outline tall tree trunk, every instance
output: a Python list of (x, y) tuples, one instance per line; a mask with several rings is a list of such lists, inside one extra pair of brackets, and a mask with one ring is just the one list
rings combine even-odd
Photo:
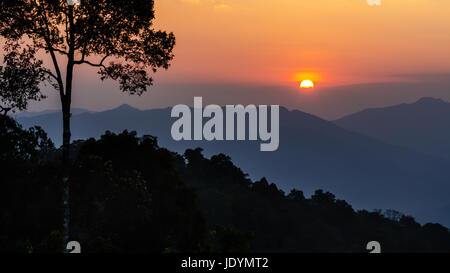
[(66, 88), (65, 93), (61, 99), (63, 116), (63, 195), (64, 217), (63, 228), (64, 226), (64, 250), (67, 252), (66, 246), (69, 241), (70, 235), (70, 170), (71, 166), (70, 159), (70, 149), (71, 131), (70, 127), (71, 109), (71, 98), (73, 77), (74, 61), (74, 38), (73, 29), (74, 23), (73, 10), (73, 6), (69, 6), (68, 18), (69, 20), (69, 32), (68, 42), (69, 48), (66, 81)]
[(70, 103), (67, 103), (67, 99), (65, 97), (63, 100), (64, 102), (62, 107), (63, 115), (63, 148), (62, 146), (63, 154), (62, 162), (63, 174), (63, 197), (62, 195), (63, 203), (63, 237), (64, 235), (63, 246), (65, 250), (67, 245), (69, 241), (69, 236), (70, 232), (69, 228), (70, 224), (70, 205), (69, 201), (70, 191), (69, 179), (70, 169), (70, 140), (71, 136), (70, 125)]

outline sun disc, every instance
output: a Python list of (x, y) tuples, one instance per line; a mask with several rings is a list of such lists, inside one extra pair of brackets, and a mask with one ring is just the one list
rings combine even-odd
[(301, 88), (314, 88), (314, 83), (310, 80), (303, 80), (300, 85)]

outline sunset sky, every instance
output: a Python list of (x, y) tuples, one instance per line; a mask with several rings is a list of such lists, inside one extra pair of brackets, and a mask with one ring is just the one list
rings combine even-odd
[(279, 84), (287, 84), (294, 79), (296, 74), (307, 73), (317, 74), (321, 82), (326, 86), (353, 83), (383, 81), (395, 74), (428, 73), (450, 71), (450, 1), (440, 0), (383, 0), (381, 6), (370, 6), (366, 0), (166, 0), (156, 1), (157, 21), (160, 28), (173, 31), (177, 37), (176, 59), (170, 72), (163, 76), (166, 81), (222, 81)]
[[(242, 103), (253, 102), (244, 98), (255, 97), (248, 89), (256, 90), (259, 86), (267, 92), (258, 93), (256, 102), (277, 103), (311, 112), (326, 118), (332, 118), (371, 106), (380, 106), (411, 101), (427, 95), (444, 94), (442, 87), (449, 88), (450, 76), (450, 0), (338, 0), (155, 0), (156, 28), (174, 32), (177, 39), (175, 58), (169, 71), (157, 72), (155, 87), (141, 98), (130, 98), (119, 93), (117, 84), (110, 82), (100, 83), (96, 72), (86, 67), (78, 68), (78, 81), (75, 85), (74, 106), (102, 110), (128, 103), (143, 109), (166, 106), (181, 102), (190, 103), (194, 94), (206, 95), (206, 101), (213, 103), (229, 103), (230, 98), (216, 90), (224, 91), (225, 86), (236, 95), (242, 95)], [(418, 82), (422, 88), (408, 93), (403, 85), (402, 95), (385, 95), (389, 88), (380, 91), (378, 97), (368, 94), (367, 87), (359, 93), (361, 98), (352, 101), (343, 86), (352, 85), (351, 89), (355, 92), (354, 84), (393, 83), (409, 83)], [(316, 82), (318, 87), (313, 90), (321, 95), (310, 95), (298, 90), (296, 81), (310, 79)], [(32, 109), (57, 108), (58, 99), (51, 96), (46, 102), (32, 105)], [(330, 107), (343, 110), (324, 111)], [(265, 101), (262, 94), (270, 94)], [(439, 75), (439, 84), (434, 80)], [(86, 100), (88, 94), (92, 97)]]

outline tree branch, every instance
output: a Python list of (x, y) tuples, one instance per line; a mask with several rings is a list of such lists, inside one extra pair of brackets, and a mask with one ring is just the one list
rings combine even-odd
[(53, 48), (54, 51), (64, 55), (68, 55), (69, 53), (63, 50), (55, 48)]
[(58, 77), (50, 71), (45, 69), (42, 69), (42, 72), (47, 74), (53, 78), (58, 81)]
[(1, 111), (3, 116), (6, 116), (8, 112), (12, 110), (12, 108), (8, 107), (4, 107), (0, 105), (0, 111)]
[(41, 12), (46, 29), (46, 36), (44, 33), (44, 39), (47, 46), (47, 48), (46, 48), (49, 52), (51, 56), (54, 67), (57, 74), (56, 77), (55, 77), (58, 83), (61, 100), (63, 100), (64, 94), (64, 87), (62, 79), (62, 75), (59, 66), (58, 61), (57, 61), (54, 48), (52, 46), (50, 39), (51, 36), (50, 33), (49, 25), (45, 10), (41, 8)]
[(105, 68), (104, 64), (103, 64), (105, 60), (109, 57), (111, 56), (109, 55), (105, 55), (100, 62), (101, 63), (93, 63), (87, 60), (85, 60), (85, 56), (83, 55), (81, 59), (78, 61), (74, 61), (74, 64), (78, 64), (76, 65), (83, 64), (87, 64), (94, 67), (103, 67)]

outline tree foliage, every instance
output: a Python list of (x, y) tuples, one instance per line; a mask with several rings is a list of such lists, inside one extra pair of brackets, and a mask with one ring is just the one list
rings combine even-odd
[[(107, 133), (99, 140), (91, 139), (82, 144), (74, 164), (73, 174), (70, 178), (73, 180), (72, 229), (75, 237), (89, 245), (93, 240), (99, 244), (99, 237), (104, 243), (108, 242), (117, 251), (160, 252), (168, 248), (174, 251), (198, 251), (200, 242), (205, 232), (203, 216), (196, 206), (194, 192), (185, 185), (178, 175), (174, 168), (174, 155), (166, 149), (159, 148), (155, 138), (137, 138), (135, 133), (124, 132), (118, 135)], [(87, 251), (96, 251), (88, 247)]]
[[(64, 88), (70, 88), (69, 81), (64, 82), (56, 56), (59, 55), (67, 59), (67, 80), (70, 80), (73, 66), (84, 64), (98, 68), (102, 79), (110, 78), (119, 81), (122, 90), (131, 93), (141, 94), (152, 82), (152, 77), (147, 73), (149, 69), (154, 72), (159, 68), (168, 68), (169, 64), (173, 57), (172, 50), (175, 43), (174, 34), (153, 30), (154, 9), (154, 2), (150, 0), (120, 0), (114, 1), (100, 0), (84, 0), (82, 5), (69, 6), (66, 0), (5, 0), (0, 2), (0, 35), (11, 42), (23, 41), (28, 48), (28, 53), (35, 53), (41, 49), (50, 55), (54, 65), (52, 73), (47, 69), (47, 73), (57, 81), (57, 88), (65, 95)], [(33, 70), (41, 67), (29, 67)]]
[(42, 66), (42, 61), (35, 58), (35, 48), (21, 48), (20, 44), (7, 42), (4, 49), (5, 51), (4, 61), (5, 66), (0, 66), (0, 110), (5, 115), (10, 111), (14, 112), (18, 110), (24, 110), (27, 108), (29, 100), (34, 100), (38, 101), (46, 97), (40, 92), (40, 83), (51, 83), (51, 79), (45, 71), (46, 71)]
[[(33, 252), (40, 247), (43, 240), (49, 236), (51, 232), (59, 229), (61, 225), (61, 208), (60, 189), (58, 181), (58, 168), (52, 164), (46, 163), (48, 154), (55, 148), (42, 129), (36, 127), (25, 130), (8, 116), (0, 116), (0, 167), (1, 171), (0, 188), (0, 251)], [(49, 249), (49, 251), (57, 251), (57, 249)]]

